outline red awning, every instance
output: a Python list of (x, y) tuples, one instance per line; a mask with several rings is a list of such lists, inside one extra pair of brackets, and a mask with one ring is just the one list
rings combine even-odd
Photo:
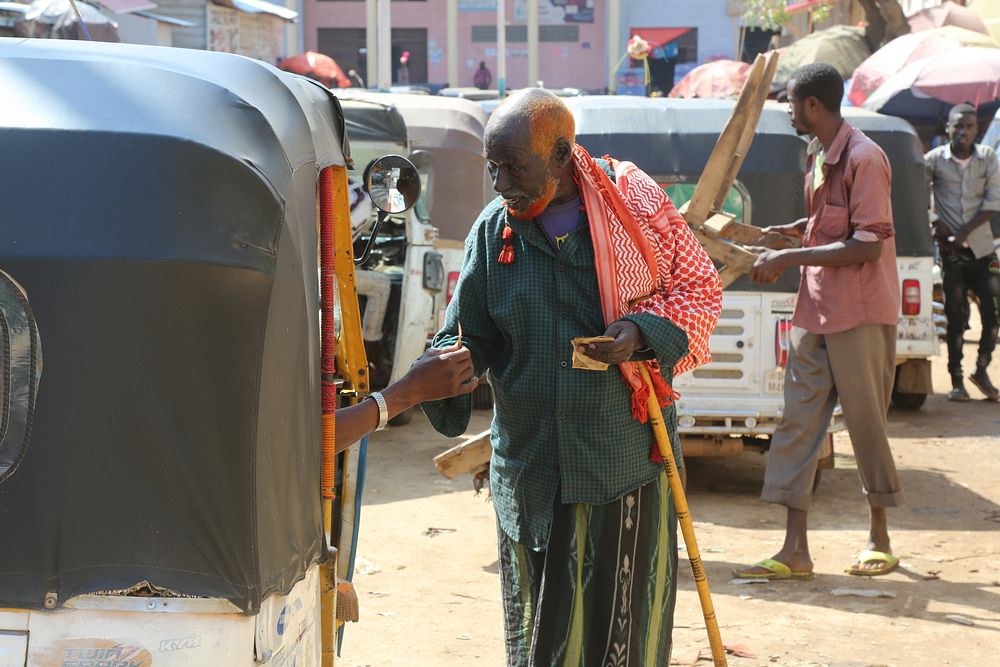
[(100, 0), (100, 4), (115, 13), (120, 14), (124, 14), (153, 9), (157, 7), (155, 3), (149, 0)]
[(643, 28), (630, 28), (630, 36), (638, 35), (647, 42), (654, 48), (661, 47), (674, 41), (691, 30), (691, 28)]

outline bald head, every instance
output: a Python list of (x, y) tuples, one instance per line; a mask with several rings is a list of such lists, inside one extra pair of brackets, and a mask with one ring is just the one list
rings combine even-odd
[(486, 128), (485, 135), (487, 142), (492, 135), (502, 135), (507, 139), (530, 142), (529, 148), (541, 158), (547, 159), (558, 143), (564, 143), (571, 149), (575, 139), (575, 121), (570, 110), (558, 97), (542, 89), (536, 88), (528, 88), (516, 92), (508, 97), (493, 113)]
[(511, 213), (516, 217), (531, 218), (537, 215), (551, 203), (562, 203), (576, 195), (572, 163), (575, 123), (571, 112), (559, 98), (541, 89), (524, 89), (510, 96), (494, 111), (485, 130), (484, 141), (487, 163), (495, 190), (503, 196)]

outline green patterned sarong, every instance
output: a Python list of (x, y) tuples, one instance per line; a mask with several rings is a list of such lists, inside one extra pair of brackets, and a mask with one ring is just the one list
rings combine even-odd
[(514, 542), (498, 528), (499, 556), (505, 623), (507, 667), (664, 667), (669, 664), (676, 588), (677, 551), (675, 510), (665, 473), (653, 481), (606, 505), (556, 503), (546, 549), (538, 552)]

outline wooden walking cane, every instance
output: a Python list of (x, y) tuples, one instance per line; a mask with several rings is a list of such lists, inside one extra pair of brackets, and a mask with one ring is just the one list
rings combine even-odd
[[(716, 144), (690, 201), (679, 210), (710, 256), (724, 266), (719, 274), (725, 287), (752, 268), (756, 255), (741, 246), (745, 244), (775, 247), (782, 242), (778, 235), (763, 235), (758, 228), (735, 222), (733, 216), (723, 213), (720, 209), (750, 147), (777, 65), (777, 52), (757, 56), (728, 122)], [(699, 596), (711, 648), (714, 665), (718, 667), (727, 665), (726, 655), (685, 495), (660, 407), (647, 368), (639, 363), (642, 378), (649, 388), (648, 409), (659, 451), (664, 462), (668, 480)]]
[(702, 609), (715, 667), (724, 667), (728, 664), (703, 564), (698, 547), (684, 489), (680, 477), (663, 417), (650, 376), (645, 364), (638, 364), (643, 380), (649, 388), (649, 396), (647, 402), (649, 417), (664, 466), (687, 551)]

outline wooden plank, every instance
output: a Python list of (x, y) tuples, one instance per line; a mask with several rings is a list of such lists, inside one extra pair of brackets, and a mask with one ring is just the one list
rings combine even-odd
[(798, 239), (778, 233), (763, 233), (761, 228), (736, 222), (729, 224), (719, 236), (743, 246), (759, 246), (774, 249), (780, 249), (800, 247), (800, 243)]
[(688, 206), (688, 223), (693, 227), (698, 227), (708, 218), (715, 206), (715, 202), (719, 192), (727, 192), (730, 187), (724, 185), (727, 175), (731, 169), (731, 162), (737, 152), (746, 127), (747, 113), (750, 106), (757, 97), (767, 70), (767, 61), (763, 55), (758, 55), (743, 87), (732, 114), (711, 153)]
[(699, 229), (694, 230), (695, 235), (712, 258), (721, 263), (726, 267), (736, 269), (745, 272), (750, 270), (755, 262), (757, 255), (731, 242), (721, 239), (712, 238)]
[(745, 271), (727, 267), (718, 272), (721, 280), (722, 288), (724, 289), (730, 285), (746, 273)]
[(725, 232), (735, 220), (734, 216), (724, 212), (717, 212), (712, 215), (703, 223), (702, 228), (707, 235), (715, 237), (721, 237), (734, 240)]
[(491, 431), (487, 430), (470, 438), (433, 458), (433, 462), (438, 472), (447, 478), (452, 479), (462, 474), (474, 472), (489, 463), (492, 453), (491, 441), (490, 437)]
[(764, 56), (766, 62), (763, 75), (760, 81), (756, 83), (750, 94), (750, 99), (742, 109), (743, 125), (738, 144), (726, 171), (725, 177), (721, 183), (714, 202), (713, 210), (720, 209), (736, 177), (749, 150), (756, 132), (764, 103), (769, 93), (778, 61), (777, 53), (772, 52)]
[(700, 436), (690, 436), (686, 435), (681, 438), (682, 450), (684, 457), (711, 457), (734, 456), (741, 454), (743, 450), (743, 443), (741, 438), (715, 438)]

